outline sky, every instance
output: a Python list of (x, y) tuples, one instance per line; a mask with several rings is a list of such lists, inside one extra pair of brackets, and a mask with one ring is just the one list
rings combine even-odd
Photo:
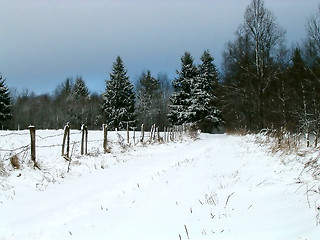
[[(33, 91), (37, 94), (52, 93), (55, 88), (67, 78), (81, 76), (85, 81), (91, 92), (102, 93), (105, 88), (105, 80), (109, 79), (109, 74), (112, 69), (112, 65), (118, 55), (122, 58), (132, 82), (137, 80), (142, 71), (150, 70), (155, 77), (160, 72), (167, 73), (170, 79), (176, 77), (176, 71), (181, 65), (180, 59), (186, 50), (191, 53), (197, 64), (204, 50), (209, 50), (215, 59), (214, 63), (220, 68), (222, 60), (222, 54), (228, 41), (232, 41), (235, 37), (234, 33), (242, 22), (245, 9), (250, 4), (251, 0), (9, 0), (0, 0), (0, 71), (10, 89)], [(265, 0), (265, 6), (274, 13), (278, 24), (286, 30), (288, 46), (301, 42), (305, 35), (305, 29), (306, 19), (314, 14), (320, 1), (316, 0)]]

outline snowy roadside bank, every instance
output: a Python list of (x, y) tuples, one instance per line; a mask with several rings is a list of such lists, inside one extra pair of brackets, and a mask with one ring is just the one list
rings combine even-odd
[[(319, 183), (307, 172), (300, 173), (304, 167), (303, 159), (292, 155), (268, 154), (268, 148), (254, 142), (254, 136), (243, 137), (224, 135), (211, 135), (201, 134), (201, 139), (196, 141), (185, 139), (181, 142), (136, 146), (125, 150), (114, 147), (110, 154), (98, 154), (100, 145), (92, 146), (97, 154), (74, 158), (70, 171), (67, 175), (67, 163), (60, 155), (60, 148), (40, 151), (38, 157), (40, 162), (47, 170), (39, 171), (26, 167), (20, 170), (12, 170), (9, 176), (1, 177), (0, 230), (0, 239), (181, 239), (316, 239), (320, 234), (320, 230), (316, 223), (316, 213), (315, 205), (320, 195), (310, 190), (306, 195), (306, 189), (310, 189), (311, 183)], [(94, 138), (94, 133), (88, 133)], [(300, 175), (300, 182), (296, 181)]]

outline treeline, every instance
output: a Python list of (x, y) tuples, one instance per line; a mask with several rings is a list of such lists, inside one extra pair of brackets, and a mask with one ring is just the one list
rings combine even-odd
[[(68, 121), (73, 128), (80, 128), (82, 124), (86, 124), (91, 129), (100, 129), (103, 123), (108, 122), (110, 128), (114, 127), (102, 116), (104, 111), (102, 98), (104, 94), (90, 93), (83, 78), (78, 76), (75, 80), (68, 78), (58, 86), (56, 88), (53, 93), (49, 93), (38, 95), (26, 90), (21, 93), (11, 93), (11, 117), (6, 122), (5, 128), (16, 129), (25, 129), (31, 124), (36, 126), (40, 129), (61, 129)], [(156, 79), (159, 83), (157, 95), (158, 100), (147, 107), (160, 112), (144, 114), (142, 110), (141, 114), (135, 111), (135, 115), (146, 116), (146, 118), (135, 122), (141, 124), (144, 120), (148, 119), (147, 124), (156, 123), (162, 126), (169, 125), (166, 118), (166, 112), (168, 99), (172, 92), (171, 84), (166, 74), (159, 74)], [(142, 73), (140, 77), (139, 82), (146, 77), (146, 73)], [(140, 84), (136, 86), (136, 92), (143, 86)], [(149, 118), (151, 114), (157, 116), (157, 119)], [(157, 103), (161, 103), (160, 110), (158, 106)], [(124, 127), (115, 125), (118, 129)], [(138, 110), (140, 105), (136, 105)]]
[(71, 78), (68, 78), (56, 88), (52, 94), (45, 94), (37, 95), (27, 90), (17, 95), (12, 98), (12, 117), (9, 122), (9, 128), (14, 129), (25, 129), (31, 124), (36, 126), (41, 129), (51, 129), (62, 128), (68, 121), (74, 128), (80, 128), (81, 124), (85, 123), (91, 128), (95, 127), (96, 118), (99, 113), (100, 96), (94, 93), (90, 93), (84, 81), (81, 77), (77, 77), (75, 81)]
[(16, 96), (11, 99), (11, 118), (5, 123), (6, 127), (14, 129), (18, 127), (25, 128), (30, 124), (34, 124), (39, 128), (60, 128), (68, 121), (76, 128), (85, 123), (92, 129), (100, 128), (103, 123), (107, 123), (111, 129), (118, 128), (125, 128), (127, 123), (132, 127), (140, 127), (143, 122), (147, 128), (154, 124), (161, 127), (170, 125), (187, 123), (206, 132), (220, 131), (224, 126), (230, 131), (249, 131), (256, 132), (266, 128), (299, 132), (310, 132), (319, 133), (320, 117), (320, 6), (315, 14), (310, 16), (306, 23), (306, 35), (303, 41), (290, 48), (286, 45), (286, 31), (279, 26), (273, 13), (265, 7), (263, 0), (252, 0), (246, 9), (243, 20), (235, 34), (235, 39), (227, 43), (223, 56), (223, 61), (220, 73), (216, 68), (213, 58), (208, 51), (203, 52), (200, 65), (195, 65), (193, 57), (187, 52), (181, 57), (181, 69), (177, 71), (176, 79), (170, 80), (164, 73), (154, 77), (150, 71), (143, 72), (134, 86), (130, 80), (122, 60), (119, 56), (114, 63), (103, 94), (90, 93), (82, 77), (77, 77), (75, 81), (68, 79), (58, 86), (52, 95), (46, 94), (37, 96), (26, 91)]

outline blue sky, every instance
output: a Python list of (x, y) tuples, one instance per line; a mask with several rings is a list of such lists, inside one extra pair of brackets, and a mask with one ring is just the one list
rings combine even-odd
[[(222, 53), (227, 42), (234, 39), (234, 33), (243, 20), (243, 14), (250, 0), (129, 0), (120, 1), (110, 0), (0, 0), (0, 70), (10, 88), (16, 88), (20, 91), (27, 88), (37, 93), (53, 92), (54, 88), (68, 77), (82, 76), (91, 90), (99, 93), (103, 91), (114, 61), (117, 55), (122, 56), (131, 80), (135, 81), (143, 70), (150, 70), (153, 75), (164, 72), (172, 79), (175, 75), (176, 69), (180, 69), (180, 59), (185, 51), (189, 51), (194, 57), (197, 63), (203, 51), (208, 49), (215, 58), (215, 64), (219, 66), (222, 60)], [(275, 14), (278, 24), (287, 31), (288, 47), (295, 43), (299, 43), (305, 36), (305, 27), (306, 19), (317, 10), (319, 0), (265, 0), (265, 5)]]

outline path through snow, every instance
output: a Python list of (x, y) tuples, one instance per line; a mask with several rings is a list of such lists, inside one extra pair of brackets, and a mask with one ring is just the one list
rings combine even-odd
[[(305, 193), (306, 190), (295, 182), (300, 169), (293, 164), (284, 165), (279, 158), (267, 154), (266, 149), (260, 148), (247, 137), (239, 137), (224, 135), (208, 135), (202, 134), (201, 140), (139, 147), (116, 156), (119, 161), (105, 169), (93, 171), (76, 178), (67, 178), (59, 183), (49, 185), (42, 191), (36, 188), (36, 183), (30, 174), (24, 177), (28, 172), (21, 171), (22, 176), (13, 181), (15, 193), (12, 198), (0, 203), (0, 239), (157, 239), (161, 240), (177, 239), (238, 239), (269, 239), (289, 240), (298, 239), (319, 239), (320, 228), (316, 226), (316, 220), (314, 206), (309, 208), (309, 202), (313, 206), (317, 196), (311, 196), (308, 203)], [(77, 171), (75, 166), (71, 171)]]

